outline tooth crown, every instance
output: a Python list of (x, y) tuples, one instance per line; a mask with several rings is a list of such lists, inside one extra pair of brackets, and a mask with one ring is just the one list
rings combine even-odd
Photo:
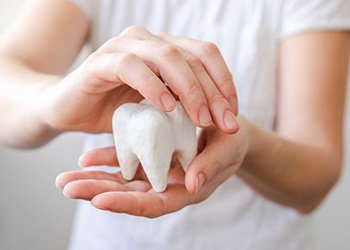
[(132, 180), (136, 173), (139, 162), (140, 162), (154, 190), (158, 192), (162, 192), (166, 189), (168, 173), (173, 153), (177, 154), (176, 155), (185, 172), (197, 152), (197, 146), (196, 129), (179, 101), (172, 112), (163, 112), (159, 110), (147, 101), (143, 100), (138, 104), (130, 103), (122, 105), (114, 112), (113, 119), (113, 130), (115, 145), (122, 174), (126, 180)]

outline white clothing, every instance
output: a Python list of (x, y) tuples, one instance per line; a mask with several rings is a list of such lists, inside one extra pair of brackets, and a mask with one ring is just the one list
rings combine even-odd
[[(95, 50), (105, 41), (117, 35), (125, 28), (132, 25), (141, 25), (153, 32), (162, 32), (215, 42), (221, 50), (229, 67), (233, 74), (239, 97), (240, 112), (266, 129), (273, 130), (276, 117), (276, 110), (278, 95), (277, 69), (278, 63), (277, 58), (279, 41), (287, 36), (306, 31), (329, 29), (350, 29), (350, 0), (173, 0), (72, 0), (87, 14), (92, 24), (89, 42)], [(302, 216), (293, 210), (273, 203), (259, 195), (237, 177), (232, 177), (219, 187), (214, 194), (202, 203), (187, 207), (178, 212), (154, 219), (139, 218), (122, 214), (115, 214), (95, 209), (89, 203), (81, 202), (78, 207), (70, 249), (75, 250), (150, 249), (154, 250), (173, 249), (209, 250), (216, 249), (250, 249), (255, 250), (308, 249), (308, 218)], [(86, 149), (112, 145), (113, 141), (111, 135), (104, 135), (89, 136)]]

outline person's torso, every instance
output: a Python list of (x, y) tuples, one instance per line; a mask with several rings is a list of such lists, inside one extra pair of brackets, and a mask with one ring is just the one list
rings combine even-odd
[[(153, 32), (165, 32), (175, 35), (184, 36), (216, 43), (220, 49), (234, 77), (239, 99), (240, 112), (263, 127), (273, 130), (275, 121), (278, 92), (277, 70), (279, 15), (280, 1), (228, 0), (209, 1), (201, 0), (107, 0), (94, 2), (90, 40), (92, 47), (96, 49), (109, 39), (117, 35), (125, 28), (132, 25), (140, 25)], [(70, 249), (195, 249), (301, 249), (305, 240), (305, 220), (293, 210), (281, 207), (261, 197), (236, 177), (232, 177), (219, 187), (213, 195), (200, 204), (187, 207), (178, 212), (155, 219), (147, 219), (100, 211), (83, 202), (79, 208)], [(97, 135), (88, 137), (87, 149), (111, 145), (114, 141), (110, 135)]]

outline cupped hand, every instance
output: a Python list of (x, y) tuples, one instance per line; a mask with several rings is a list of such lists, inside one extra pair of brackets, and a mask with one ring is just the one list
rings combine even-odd
[[(60, 174), (56, 180), (56, 185), (63, 190), (63, 192), (68, 198), (89, 200), (97, 208), (113, 212), (153, 218), (179, 210), (189, 205), (203, 201), (208, 197), (226, 180), (234, 174), (240, 167), (249, 147), (249, 137), (244, 125), (248, 122), (240, 115), (241, 130), (234, 135), (228, 135), (214, 127), (203, 129), (200, 135), (198, 153), (185, 174), (177, 161), (173, 160), (168, 179), (168, 185), (166, 191), (161, 193), (155, 192), (148, 181), (146, 176), (140, 166), (134, 180), (128, 182), (123, 179), (120, 171), (113, 173), (108, 173), (101, 171), (73, 171)], [(84, 168), (100, 165), (118, 166), (117, 156), (114, 147), (98, 149), (85, 153), (80, 157), (79, 164)]]
[(42, 114), (50, 126), (62, 131), (82, 131), (96, 133), (111, 132), (111, 118), (114, 111), (118, 106), (126, 102), (138, 102), (144, 97), (163, 111), (171, 111), (176, 105), (174, 94), (179, 98), (193, 122), (200, 127), (204, 127), (214, 124), (226, 133), (236, 133), (239, 128), (235, 115), (238, 114), (237, 96), (231, 74), (218, 48), (212, 43), (204, 42), (186, 38), (175, 37), (167, 34), (153, 34), (141, 27), (132, 27), (126, 29), (118, 36), (109, 40), (93, 53), (74, 71), (61, 80), (59, 84), (48, 86), (43, 97)]

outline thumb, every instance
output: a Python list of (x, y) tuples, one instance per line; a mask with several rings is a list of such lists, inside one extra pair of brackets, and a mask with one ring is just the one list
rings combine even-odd
[(220, 143), (217, 141), (215, 142), (208, 142), (206, 146), (203, 151), (194, 158), (188, 169), (186, 173), (185, 180), (185, 184), (186, 188), (189, 193), (197, 193), (221, 171), (225, 169), (228, 165), (228, 159), (227, 147), (220, 147)]

